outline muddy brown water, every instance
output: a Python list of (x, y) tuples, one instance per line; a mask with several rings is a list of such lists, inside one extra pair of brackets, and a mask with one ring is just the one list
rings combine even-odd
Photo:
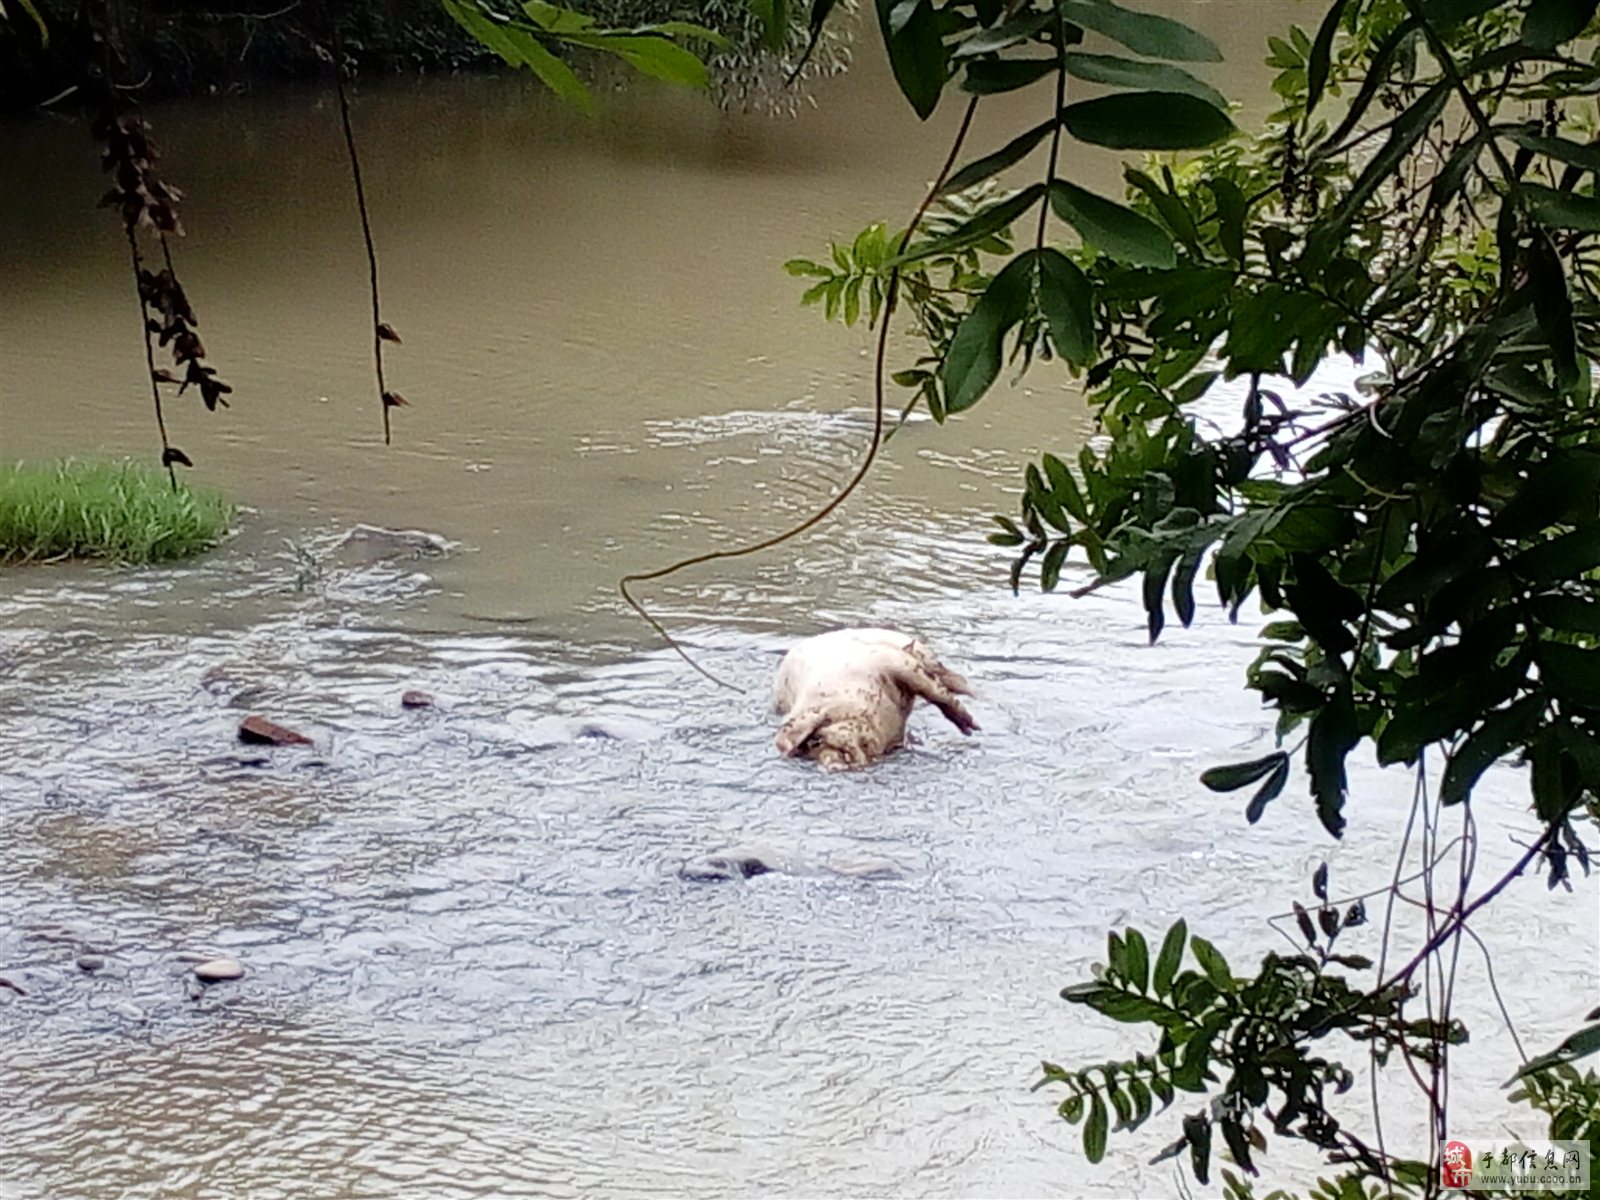
[[(412, 399), (385, 450), (367, 371), (362, 254), (329, 96), (313, 89), (154, 110), (171, 175), (191, 191), (181, 268), (236, 405), (218, 417), (178, 404), (174, 440), (247, 510), (229, 544), (194, 565), (140, 572), (70, 566), (0, 574), (0, 972), (28, 994), (0, 989), (0, 1198), (287, 1198), (745, 1194), (984, 1196), (1178, 1194), (1173, 1164), (1145, 1165), (1177, 1119), (1113, 1141), (1107, 1163), (1091, 1170), (1033, 1082), (1038, 1060), (1098, 1062), (1126, 1041), (1055, 994), (1088, 974), (1112, 925), (1158, 931), (1180, 913), (1242, 962), (1281, 943), (1269, 926), (1326, 856), (1342, 896), (1383, 886), (1411, 793), (1407, 777), (1358, 764), (1346, 841), (1324, 839), (1297, 784), (1254, 826), (1194, 782), (1201, 768), (1270, 748), (1270, 723), (1238, 688), (1256, 626), (1212, 611), (1148, 647), (1136, 594), (1010, 597), (1003, 556), (982, 542), (987, 513), (1013, 508), (1019, 467), (1043, 447), (1071, 453), (1093, 429), (1080, 399), (1042, 371), (945, 429), (913, 421), (839, 518), (782, 551), (650, 588), (658, 613), (743, 694), (710, 687), (659, 646), (614, 598), (617, 574), (777, 530), (819, 502), (852, 469), (871, 417), (867, 335), (824, 325), (778, 265), (874, 218), (904, 219), (942, 155), (955, 112), (919, 127), (866, 53), (795, 122), (720, 117), (693, 99), (642, 87), (613, 97), (588, 125), (511, 81), (446, 79), (366, 88), (358, 106), (389, 316), (406, 337), (391, 359), (392, 384)], [(150, 453), (136, 321), (113, 222), (92, 208), (101, 186), (80, 130), (50, 118), (0, 127), (0, 451), (9, 456)], [(968, 741), (924, 714), (919, 745), (870, 772), (828, 777), (773, 757), (764, 688), (785, 642), (833, 624), (867, 620), (918, 630), (977, 682), (982, 733)], [(1481, 921), (1512, 1023), (1531, 1048), (1573, 1029), (1595, 992), (1594, 885), (1554, 896), (1527, 880)], [(1516, 1054), (1475, 952), (1466, 954), (1460, 1010), (1475, 1034), (1455, 1082), (1464, 1122), (1493, 1133)], [(1186, 7), (1230, 54), (1214, 77), (1235, 92), (1261, 83), (1256, 47), (1283, 7), (1218, 0)], [(1486, 785), (1480, 879), (1512, 860), (1528, 831), (1521, 774), (1507, 768)], [(726, 851), (759, 854), (777, 870), (723, 885), (680, 879), (686, 861)], [(263, 712), (313, 736), (312, 750), (241, 748), (233, 733), (246, 712)], [(339, 541), (357, 523), (427, 531), (450, 543), (443, 555)], [(182, 953), (237, 956), (247, 976), (191, 996)], [(1416, 1130), (1416, 1098), (1400, 1083), (1386, 1094), (1389, 1136)], [(991, 144), (1020, 118), (1019, 99), (981, 115), (975, 145)], [(1085, 157), (1073, 174), (1112, 188), (1112, 164)], [(1293, 1180), (1307, 1161), (1278, 1149), (1268, 1167)], [(433, 692), (436, 708), (401, 710), (405, 688)]]

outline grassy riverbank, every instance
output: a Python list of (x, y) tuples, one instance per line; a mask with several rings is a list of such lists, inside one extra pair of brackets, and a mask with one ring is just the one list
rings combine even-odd
[(0, 562), (43, 561), (71, 558), (96, 558), (131, 564), (157, 563), (192, 556), (214, 546), (226, 533), (234, 509), (224, 498), (209, 490), (181, 485), (174, 490), (165, 471), (129, 462), (68, 462), (0, 464)]

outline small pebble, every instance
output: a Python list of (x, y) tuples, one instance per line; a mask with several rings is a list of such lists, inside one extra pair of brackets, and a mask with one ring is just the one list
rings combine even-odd
[(433, 696), (425, 691), (417, 690), (408, 690), (401, 696), (401, 705), (406, 708), (414, 709), (434, 707), (435, 703)]
[(199, 964), (194, 967), (194, 976), (205, 983), (212, 983), (240, 979), (244, 974), (244, 966), (233, 958), (216, 958)]
[(214, 952), (192, 951), (178, 951), (174, 956), (177, 961), (192, 964), (209, 962), (222, 956)]
[(76, 959), (76, 966), (84, 972), (91, 973), (102, 970), (106, 965), (106, 960), (103, 956), (95, 954), (81, 954)]

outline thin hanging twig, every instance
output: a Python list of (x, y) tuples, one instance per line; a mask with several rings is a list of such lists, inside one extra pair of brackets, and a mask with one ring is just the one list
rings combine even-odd
[[(625, 574), (619, 581), (618, 590), (625, 601), (691, 668), (715, 684), (741, 692), (745, 690), (718, 677), (694, 660), (665, 628), (631, 593), (630, 584), (660, 579), (701, 564), (757, 554), (793, 539), (828, 518), (858, 488), (873, 464), (882, 445), (886, 411), (885, 366), (889, 328), (899, 295), (900, 267), (891, 266), (878, 333), (875, 359), (873, 428), (865, 455), (852, 477), (826, 504), (800, 523), (772, 537), (731, 550), (712, 551), (686, 558), (654, 571)], [(896, 255), (904, 252), (912, 235), (937, 196), (956, 161), (969, 130), (980, 97), (974, 96), (969, 102), (945, 163), (920, 203), (899, 244)]]
[(142, 257), (139, 251), (134, 227), (130, 223), (125, 228), (140, 305), (142, 334), (147, 365), (147, 371), (162, 448), (162, 461), (167, 470), (173, 491), (178, 489), (174, 458), (165, 420), (154, 355), (154, 348), (149, 307), (142, 287), (138, 286), (142, 275)]
[(378, 263), (358, 151), (352, 124), (350, 107), (345, 80), (345, 54), (341, 27), (336, 16), (333, 21), (333, 31), (335, 79), (343, 131), (362, 229), (369, 268), (369, 282), (373, 327), (372, 331), (375, 372), (382, 416), (385, 446), (391, 444), (391, 428), (390, 409), (406, 402), (398, 395), (386, 387), (384, 364), (384, 340), (398, 340), (384, 323), (381, 317)]

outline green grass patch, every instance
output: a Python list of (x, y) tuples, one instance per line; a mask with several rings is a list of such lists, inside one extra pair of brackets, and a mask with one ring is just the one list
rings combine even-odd
[(234, 508), (217, 493), (181, 484), (174, 490), (166, 471), (130, 462), (65, 462), (0, 464), (0, 563), (94, 557), (129, 564), (159, 563), (196, 555), (215, 545), (226, 534)]

